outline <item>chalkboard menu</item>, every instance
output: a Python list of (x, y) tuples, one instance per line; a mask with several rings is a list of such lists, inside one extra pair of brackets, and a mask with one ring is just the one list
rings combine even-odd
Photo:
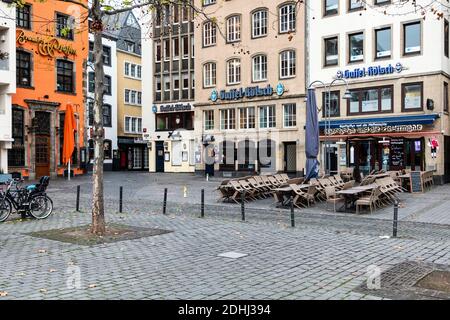
[(423, 192), (422, 176), (420, 171), (412, 171), (410, 174), (410, 180), (411, 192), (414, 193), (419, 193)]
[(390, 147), (391, 157), (391, 166), (396, 167), (403, 167), (404, 165), (404, 143), (403, 139), (391, 139)]

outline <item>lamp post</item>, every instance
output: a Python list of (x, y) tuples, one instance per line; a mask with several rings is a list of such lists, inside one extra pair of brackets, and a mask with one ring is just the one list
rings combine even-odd
[[(341, 81), (346, 85), (346, 90), (343, 96), (343, 99), (348, 100), (352, 98), (352, 95), (348, 88), (348, 81), (343, 78), (334, 78), (328, 86), (323, 81), (319, 80), (314, 80), (308, 87), (308, 89), (312, 87), (315, 83), (321, 84), (326, 91), (325, 111), (324, 116), (325, 114), (325, 134), (326, 138), (325, 145), (325, 151), (327, 155), (327, 161), (325, 171), (328, 176), (331, 170), (331, 165), (330, 142), (328, 135), (330, 134), (331, 128), (331, 88), (336, 82)], [(317, 112), (320, 112), (319, 108)]]

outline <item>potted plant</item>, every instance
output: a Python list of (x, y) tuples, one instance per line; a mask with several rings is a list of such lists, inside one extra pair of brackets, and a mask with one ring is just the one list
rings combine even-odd
[(13, 177), (9, 174), (5, 174), (2, 168), (0, 168), (0, 183), (5, 182), (11, 179)]

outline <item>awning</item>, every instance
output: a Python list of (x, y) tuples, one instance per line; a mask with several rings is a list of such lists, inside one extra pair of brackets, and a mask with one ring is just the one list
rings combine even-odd
[(439, 118), (439, 114), (433, 113), (435, 114), (410, 115), (406, 116), (391, 116), (387, 117), (365, 118), (359, 118), (339, 120), (332, 120), (329, 122), (326, 120), (320, 120), (319, 125), (320, 129), (331, 128), (331, 129), (340, 128), (354, 128), (362, 126), (374, 127), (381, 126), (415, 125), (419, 124), (424, 125), (428, 125), (433, 124), (436, 119)]

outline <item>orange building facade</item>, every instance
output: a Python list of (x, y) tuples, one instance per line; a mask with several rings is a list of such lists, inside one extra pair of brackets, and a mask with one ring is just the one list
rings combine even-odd
[(64, 115), (67, 104), (72, 104), (76, 120), (75, 149), (72, 158), (72, 170), (75, 175), (83, 173), (85, 137), (85, 69), (89, 48), (86, 10), (72, 3), (53, 0), (41, 1), (27, 1), (23, 7), (16, 9), (16, 72), (17, 90), (12, 101), (13, 146), (8, 155), (9, 172), (20, 172), (22, 176), (34, 179), (46, 175), (54, 176), (63, 174), (67, 168), (62, 162), (62, 149), (64, 130)]

